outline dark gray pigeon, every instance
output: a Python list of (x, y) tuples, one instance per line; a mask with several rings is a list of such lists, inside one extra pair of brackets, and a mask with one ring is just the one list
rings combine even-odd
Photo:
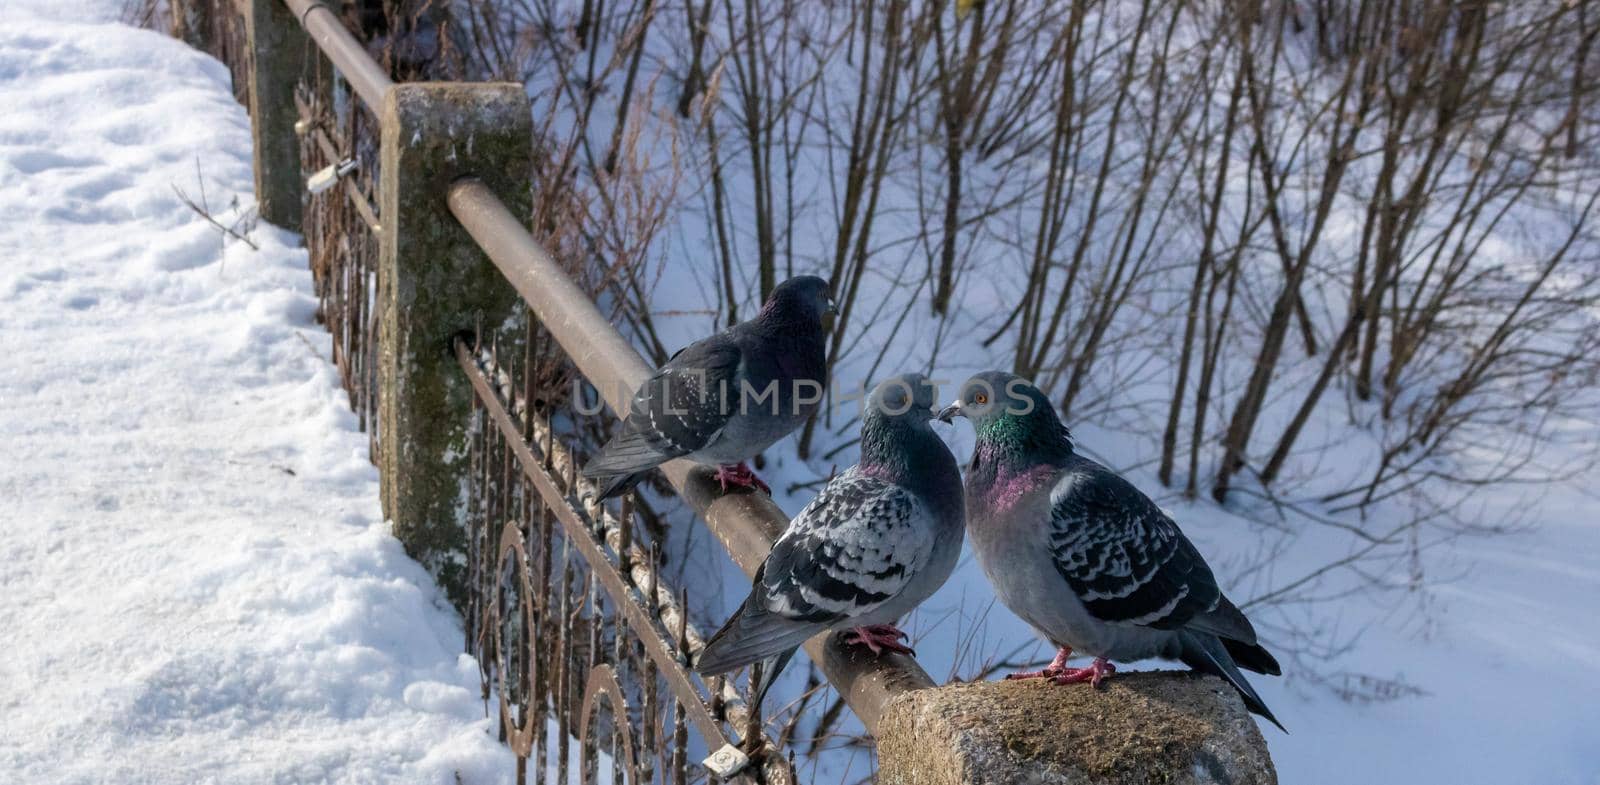
[(619, 495), (636, 485), (648, 471), (673, 458), (686, 457), (699, 463), (718, 466), (717, 478), (724, 486), (768, 488), (743, 464), (800, 426), (819, 406), (827, 382), (825, 342), (835, 309), (825, 279), (800, 275), (777, 286), (756, 317), (681, 349), (635, 392), (628, 415), (610, 440), (582, 469), (582, 474), (598, 483), (600, 499)]
[(801, 643), (822, 631), (850, 629), (844, 642), (867, 647), (875, 656), (883, 651), (910, 652), (894, 623), (931, 595), (947, 580), (959, 556), (963, 535), (963, 500), (959, 469), (949, 449), (932, 430), (936, 390), (923, 375), (911, 373), (886, 380), (871, 392), (863, 418), (860, 462), (832, 479), (786, 528), (757, 572), (749, 598), (710, 640), (696, 661), (695, 671), (711, 676), (764, 660), (761, 683), (754, 698), (758, 710), (768, 688)]
[[(1046, 397), (1025, 379), (997, 371), (977, 375), (964, 384), (958, 400), (939, 414), (945, 422), (958, 415), (970, 419), (978, 437), (966, 480), (967, 523), (975, 555), (1002, 602), (1060, 650), (1048, 668), (1007, 678), (1049, 677), (1061, 684), (1088, 681), (1095, 685), (1116, 669), (1108, 660), (1128, 661), (1154, 657), (1179, 660), (1199, 671), (1222, 677), (1237, 689), (1249, 709), (1282, 727), (1238, 669), (1279, 676), (1279, 663), (1260, 645), (1248, 619), (1222, 594), (1207, 563), (1170, 517), (1130, 483), (1105, 467), (1074, 452), (1070, 436)], [(1074, 650), (1096, 657), (1088, 668), (1068, 668), (1065, 663)]]

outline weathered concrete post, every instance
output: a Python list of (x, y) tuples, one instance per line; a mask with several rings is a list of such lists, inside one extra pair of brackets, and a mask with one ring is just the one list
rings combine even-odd
[(487, 332), (501, 326), (510, 314), (516, 293), (449, 212), (446, 201), (449, 183), (468, 174), (482, 179), (519, 217), (531, 213), (532, 109), (520, 83), (441, 83), (397, 84), (387, 91), (381, 113), (379, 213), (383, 227), (379, 245), (380, 457), (383, 509), (409, 553), (430, 570), (458, 608), (466, 599), (465, 530), (461, 507), (469, 468), (468, 443), (472, 388), (452, 356), (451, 338), (481, 323)]
[(1083, 685), (1058, 686), (1042, 680), (961, 684), (906, 693), (889, 702), (880, 721), (877, 736), (879, 785), (1148, 785), (1152, 783), (1179, 785), (1276, 785), (1276, 775), (1262, 735), (1235, 692), (1222, 680), (1181, 671), (1113, 675), (1099, 690)]
[(276, 225), (298, 230), (303, 219), (302, 204), (304, 193), (297, 136), (294, 131), (297, 115), (294, 97), (295, 85), (309, 74), (316, 54), (294, 14), (279, 0), (245, 0), (250, 111), (254, 154), (254, 179), (261, 218)]

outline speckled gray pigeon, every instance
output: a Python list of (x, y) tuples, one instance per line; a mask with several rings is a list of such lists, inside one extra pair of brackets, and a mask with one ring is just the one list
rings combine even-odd
[(756, 706), (799, 644), (822, 631), (850, 629), (844, 642), (867, 647), (875, 656), (883, 651), (910, 652), (894, 623), (931, 595), (947, 580), (959, 556), (963, 535), (963, 494), (958, 466), (949, 449), (932, 430), (936, 390), (923, 375), (909, 374), (886, 379), (871, 392), (863, 418), (860, 462), (832, 479), (786, 528), (756, 574), (750, 596), (699, 654), (694, 670), (703, 674), (719, 674), (765, 660)]
[[(1015, 674), (1008, 678), (1050, 677), (1060, 684), (1088, 681), (1095, 685), (1116, 668), (1107, 660), (1127, 661), (1155, 657), (1179, 660), (1194, 669), (1222, 677), (1236, 688), (1250, 710), (1281, 726), (1238, 669), (1279, 676), (1279, 663), (1260, 645), (1248, 619), (1221, 593), (1208, 564), (1171, 518), (1130, 483), (1107, 468), (1074, 452), (1072, 440), (1046, 397), (1027, 380), (998, 371), (982, 373), (965, 382), (957, 401), (939, 413), (942, 421), (960, 415), (971, 420), (978, 438), (966, 479), (967, 524), (974, 553), (1001, 601), (1060, 650), (1050, 665), (1041, 671)], [(1088, 668), (1068, 668), (1065, 662), (1074, 650), (1096, 657)]]
[(628, 415), (611, 439), (581, 472), (597, 483), (599, 499), (616, 496), (635, 486), (650, 469), (680, 456), (718, 466), (717, 477), (724, 490), (731, 486), (768, 488), (743, 464), (800, 426), (818, 408), (827, 382), (825, 342), (835, 311), (825, 279), (800, 275), (777, 286), (756, 317), (681, 349), (637, 390)]

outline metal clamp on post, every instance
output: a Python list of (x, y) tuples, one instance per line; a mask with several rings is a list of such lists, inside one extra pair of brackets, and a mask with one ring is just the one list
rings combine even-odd
[(729, 744), (723, 746), (703, 761), (703, 765), (715, 776), (719, 779), (726, 780), (738, 774), (750, 763), (748, 755), (733, 745)]
[(331, 188), (343, 177), (357, 168), (357, 162), (352, 158), (348, 158), (336, 164), (332, 164), (314, 173), (307, 179), (306, 186), (307, 191), (312, 194), (319, 194)]

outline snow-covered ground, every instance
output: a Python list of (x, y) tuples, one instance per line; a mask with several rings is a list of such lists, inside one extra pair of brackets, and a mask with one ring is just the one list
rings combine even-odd
[(510, 780), (513, 760), (483, 716), (474, 661), (461, 655), (461, 625), (425, 572), (405, 555), (380, 516), (376, 473), (327, 357), (329, 339), (314, 321), (310, 278), (296, 237), (265, 225), (251, 232), (261, 251), (228, 241), (179, 202), (173, 185), (199, 201), (201, 191), (221, 221), (232, 222), (253, 201), (249, 125), (220, 64), (162, 35), (115, 24), (116, 3), (5, 2), (0, 21), (0, 377), (0, 782), (243, 783), (489, 783)]
[[(6, 0), (0, 19), (0, 458), (0, 782), (500, 782), (512, 766), (483, 717), (474, 663), (460, 655), (460, 626), (420, 567), (406, 558), (380, 519), (375, 475), (331, 367), (297, 238), (264, 225), (250, 233), (262, 250), (227, 241), (179, 202), (171, 187), (207, 201), (225, 224), (245, 213), (252, 200), (248, 124), (220, 65), (158, 34), (115, 25), (117, 0)], [(1387, 591), (1319, 605), (1307, 614), (1359, 636), (1355, 648), (1255, 684), (1292, 733), (1264, 730), (1284, 783), (1544, 783), (1600, 785), (1600, 628), (1592, 604), (1600, 589), (1600, 526), (1594, 523), (1600, 477), (1591, 472), (1558, 485), (1484, 494), (1481, 520), (1531, 524), (1516, 534), (1454, 541), (1428, 549), (1430, 584), (1420, 596)], [(1026, 645), (1032, 636), (992, 598), (971, 560), (910, 622), (924, 666), (937, 677), (971, 677), (979, 660)], [(1161, 496), (1226, 581), (1253, 541), (1269, 542), (1273, 532), (1227, 510)], [(1082, 447), (1155, 492), (1149, 440), (1074, 422)], [(662, 319), (671, 349), (704, 332), (711, 318), (689, 274), (656, 292)], [(852, 450), (803, 464), (787, 443), (769, 455), (768, 476), (779, 489), (853, 460)], [(1348, 549), (1348, 538), (1310, 535), (1277, 565), (1288, 576)], [(1351, 702), (1338, 694), (1347, 673), (1414, 687), (1349, 692), (1393, 699)], [(730, 605), (747, 586), (714, 549), (701, 548), (702, 560), (720, 569)], [(942, 429), (960, 457), (970, 448), (970, 429)], [(792, 513), (806, 502), (804, 490), (779, 500)], [(972, 369), (936, 368), (946, 378)]]

